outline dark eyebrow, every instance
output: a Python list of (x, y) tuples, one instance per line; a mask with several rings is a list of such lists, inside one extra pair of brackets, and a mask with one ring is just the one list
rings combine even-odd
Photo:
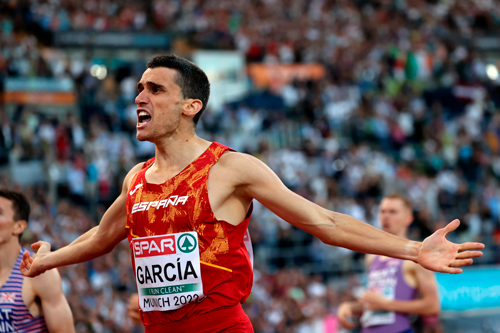
[[(147, 81), (146, 84), (147, 85), (162, 89), (166, 90), (165, 89), (165, 87), (163, 85), (156, 83), (152, 81)], [(138, 91), (142, 86), (143, 88), (143, 84), (140, 82), (138, 82), (137, 87)]]

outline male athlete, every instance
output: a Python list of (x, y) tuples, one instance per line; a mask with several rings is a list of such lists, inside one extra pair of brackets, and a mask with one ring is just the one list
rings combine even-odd
[(0, 332), (36, 333), (41, 332), (54, 332), (69, 333), (74, 332), (72, 313), (62, 291), (60, 275), (56, 269), (48, 270), (39, 276), (32, 279), (25, 279), (18, 269), (22, 261), (23, 252), (19, 242), (20, 237), (27, 226), (30, 212), (30, 206), (25, 196), (20, 193), (0, 188)]
[(156, 147), (155, 158), (135, 166), (125, 178), (121, 194), (105, 213), (98, 227), (87, 233), (77, 242), (51, 253), (49, 243), (36, 242), (32, 247), (38, 251), (34, 260), (26, 252), (21, 270), (25, 276), (35, 276), (51, 268), (88, 261), (110, 252), (123, 239), (128, 238), (132, 252), (132, 260), (138, 288), (141, 317), (147, 332), (253, 332), (252, 327), (240, 304), (245, 301), (251, 290), (253, 276), (251, 262), (244, 241), (252, 209), (252, 200), (256, 199), (286, 221), (318, 237), (325, 243), (367, 253), (379, 254), (414, 261), (429, 269), (451, 273), (461, 273), (460, 267), (471, 264), (472, 258), (483, 255), (479, 250), (485, 246), (479, 243), (452, 244), (444, 236), (458, 227), (460, 221), (456, 220), (421, 243), (409, 241), (382, 231), (349, 216), (326, 210), (310, 202), (286, 188), (276, 175), (264, 163), (249, 155), (235, 152), (220, 144), (203, 140), (196, 135), (196, 125), (208, 101), (210, 86), (205, 73), (191, 62), (174, 55), (153, 57), (138, 84), (137, 109), (137, 140), (154, 142)]
[[(438, 316), (440, 308), (434, 273), (426, 269), (412, 261), (396, 259), (378, 255), (368, 255), (365, 262), (369, 268), (368, 281), (368, 290), (359, 301), (342, 303), (339, 308), (338, 315), (340, 321), (345, 328), (353, 329), (356, 325), (353, 320), (353, 314), (361, 315), (362, 333), (409, 333), (413, 332), (411, 328), (408, 316), (411, 314), (423, 316)], [(405, 197), (396, 194), (385, 197), (380, 204), (379, 217), (383, 230), (399, 237), (406, 238), (408, 226), (413, 222), (412, 205)]]

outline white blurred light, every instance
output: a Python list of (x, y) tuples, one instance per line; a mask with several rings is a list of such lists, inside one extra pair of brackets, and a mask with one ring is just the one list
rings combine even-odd
[(489, 79), (493, 80), (497, 80), (499, 76), (499, 74), (498, 70), (495, 65), (491, 64), (490, 64), (486, 66), (486, 73)]
[(95, 64), (91, 66), (90, 70), (90, 74), (95, 77), (96, 77), (97, 73), (98, 69), (99, 71), (100, 66), (96, 64)]
[(341, 171), (345, 169), (346, 163), (341, 159), (337, 159), (332, 163), (332, 167), (334, 171), (340, 172)]
[(103, 80), (107, 75), (107, 68), (103, 65), (99, 65), (95, 64), (91, 66), (90, 70), (90, 74), (100, 80)]
[(100, 80), (103, 80), (107, 75), (107, 68), (103, 65), (101, 65), (97, 71), (96, 73), (96, 77)]

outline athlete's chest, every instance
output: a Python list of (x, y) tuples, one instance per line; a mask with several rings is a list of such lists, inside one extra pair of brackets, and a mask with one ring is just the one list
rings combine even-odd
[(11, 275), (4, 283), (0, 289), (0, 332), (16, 332), (15, 325), (15, 321), (21, 318), (23, 318), (28, 315), (23, 296), (23, 289), (24, 282), (22, 277), (13, 276)]
[(368, 276), (368, 283), (370, 288), (378, 286), (393, 286), (397, 285), (403, 261), (395, 259), (386, 259), (388, 260), (374, 262), (371, 267)]
[(15, 309), (14, 304), (15, 306), (15, 295), (11, 295), (11, 293), (0, 292), (0, 332), (16, 332), (15, 327), (13, 321), (15, 313), (14, 314)]
[(134, 230), (136, 230), (136, 235), (142, 237), (163, 234), (168, 234), (191, 231), (195, 230), (200, 223), (211, 220), (212, 216), (208, 199), (206, 187), (206, 180), (195, 176), (178, 178), (163, 184), (153, 184), (146, 182), (144, 177), (138, 177), (137, 181), (131, 185), (127, 202), (127, 213), (129, 224), (134, 226)]

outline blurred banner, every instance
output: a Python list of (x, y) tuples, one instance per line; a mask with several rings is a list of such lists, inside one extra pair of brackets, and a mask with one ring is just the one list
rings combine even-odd
[(481, 51), (496, 51), (500, 50), (500, 38), (495, 36), (483, 36), (485, 37), (474, 38), (472, 41), (472, 45), (477, 49)]
[(73, 105), (76, 101), (76, 95), (74, 91), (74, 82), (70, 79), (57, 79), (35, 78), (7, 78), (5, 81), (4, 102), (7, 103), (26, 104), (45, 105)]
[(323, 65), (319, 64), (273, 64), (269, 65), (263, 64), (255, 64), (257, 63), (248, 65), (248, 72), (255, 85), (260, 88), (269, 87), (274, 90), (279, 90), (282, 86), (291, 83), (295, 78), (302, 81), (307, 80), (318, 80), (324, 77), (325, 73), (325, 69)]
[(477, 312), (480, 314), (486, 310), (498, 310), (500, 313), (500, 266), (487, 267), (468, 269), (464, 269), (463, 273), (458, 275), (444, 274), (436, 274), (438, 283), (439, 294), (443, 311), (454, 311), (452, 312), (465, 311)]
[(137, 48), (135, 47), (170, 49), (172, 39), (170, 35), (165, 33), (141, 33), (107, 32), (103, 33), (80, 31), (66, 31), (62, 32), (55, 32), (54, 39), (56, 46), (65, 47), (89, 47), (112, 48)]
[(244, 55), (239, 52), (233, 51), (209, 51), (203, 50), (192, 53), (192, 59), (207, 75), (210, 82), (211, 93), (208, 104), (213, 110), (217, 111), (224, 103), (233, 102), (245, 96), (249, 89), (249, 85), (245, 68), (245, 60)]

